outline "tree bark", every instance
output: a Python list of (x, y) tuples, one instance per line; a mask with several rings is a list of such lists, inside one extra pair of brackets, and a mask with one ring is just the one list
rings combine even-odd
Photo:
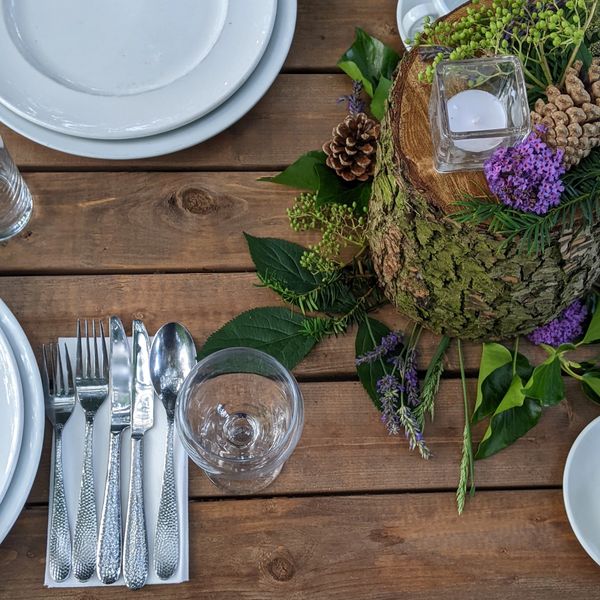
[(488, 232), (486, 227), (458, 223), (452, 217), (453, 203), (466, 192), (480, 195), (489, 192), (482, 172), (439, 174), (434, 171), (428, 115), (430, 86), (417, 81), (417, 74), (424, 66), (414, 50), (403, 58), (391, 92), (386, 115), (383, 119), (369, 216), (370, 242), (375, 269), (386, 296), (399, 310), (435, 332), (463, 338), (481, 340), (504, 339), (527, 333), (554, 318), (571, 303), (590, 289), (600, 275), (600, 224), (589, 227), (577, 224), (568, 232), (554, 232), (552, 243), (542, 254), (537, 255), (518, 250), (518, 243), (503, 246), (503, 238)]

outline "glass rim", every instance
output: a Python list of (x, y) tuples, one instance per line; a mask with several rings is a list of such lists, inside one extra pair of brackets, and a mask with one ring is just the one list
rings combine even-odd
[[(180, 436), (188, 454), (192, 457), (197, 456), (203, 461), (205, 460), (212, 465), (216, 462), (229, 465), (247, 465), (254, 469), (262, 469), (268, 466), (282, 464), (288, 458), (297, 443), (303, 427), (303, 398), (297, 382), (292, 373), (282, 363), (266, 352), (250, 347), (237, 346), (218, 350), (199, 360), (188, 375), (177, 398), (176, 416), (179, 427)], [(263, 455), (252, 458), (223, 457), (195, 442), (194, 436), (190, 435), (185, 424), (181, 399), (182, 393), (186, 388), (189, 381), (196, 375), (200, 368), (216, 358), (225, 356), (228, 354), (247, 354), (263, 359), (274, 367), (284, 380), (287, 388), (291, 391), (292, 399), (292, 415), (290, 423), (281, 439)], [(212, 472), (211, 470), (199, 465), (204, 469)], [(222, 475), (222, 471), (217, 471)]]

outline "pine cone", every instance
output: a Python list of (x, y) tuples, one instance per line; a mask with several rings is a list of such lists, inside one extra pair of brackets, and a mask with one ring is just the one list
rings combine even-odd
[(374, 173), (376, 145), (380, 130), (380, 124), (363, 113), (357, 114), (350, 114), (338, 125), (333, 129), (332, 138), (323, 145), (323, 151), (327, 154), (326, 165), (336, 171), (336, 174), (346, 181), (367, 181)]
[(563, 90), (551, 85), (546, 90), (547, 101), (538, 98), (531, 114), (532, 124), (546, 126), (544, 139), (549, 146), (563, 149), (564, 153), (563, 161), (567, 169), (576, 165), (591, 152), (591, 150), (600, 144), (600, 58), (594, 58), (585, 78), (581, 72), (582, 63), (578, 60), (567, 71)]

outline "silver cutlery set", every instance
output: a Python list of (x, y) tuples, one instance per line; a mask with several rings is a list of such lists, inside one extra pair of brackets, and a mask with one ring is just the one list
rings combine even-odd
[[(118, 317), (111, 317), (109, 329), (110, 346), (108, 350), (103, 323), (92, 322), (91, 335), (86, 321), (82, 331), (78, 320), (75, 370), (65, 344), (64, 355), (57, 344), (44, 345), (42, 371), (47, 416), (54, 429), (54, 484), (51, 494), (49, 528), (48, 563), (50, 576), (57, 582), (64, 581), (72, 573), (79, 582), (88, 581), (95, 572), (102, 583), (109, 584), (118, 581), (122, 570), (126, 585), (133, 590), (144, 586), (148, 577), (150, 561), (144, 504), (144, 434), (154, 426), (154, 399), (156, 393), (164, 406), (168, 424), (161, 495), (155, 529), (153, 566), (157, 576), (168, 581), (176, 572), (179, 562), (180, 530), (173, 453), (174, 417), (177, 394), (196, 360), (196, 351), (192, 337), (182, 324), (170, 323), (158, 330), (151, 346), (145, 325), (140, 320), (133, 321), (131, 350), (123, 325)], [(67, 507), (62, 460), (62, 432), (78, 400), (85, 414), (85, 428), (82, 471), (78, 505), (72, 543)], [(93, 453), (94, 424), (97, 410), (110, 398), (110, 438), (108, 467), (99, 528), (97, 517)], [(131, 428), (131, 463), (127, 507), (124, 524), (121, 513), (121, 457), (122, 433)]]

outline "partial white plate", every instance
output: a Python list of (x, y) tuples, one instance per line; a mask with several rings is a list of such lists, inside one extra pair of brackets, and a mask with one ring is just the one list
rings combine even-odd
[(23, 407), (22, 388), (17, 364), (12, 349), (6, 336), (0, 328), (0, 504), (8, 488), (18, 459), (23, 430)]
[(9, 341), (18, 366), (23, 389), (24, 419), (22, 443), (15, 471), (9, 487), (0, 506), (0, 543), (4, 540), (20, 513), (26, 501), (38, 468), (44, 436), (44, 408), (43, 393), (39, 369), (34, 354), (25, 334), (14, 316), (5, 304), (0, 299), (0, 326)]
[(297, 0), (278, 0), (276, 19), (270, 41), (262, 59), (249, 79), (236, 93), (223, 104), (207, 115), (183, 127), (161, 134), (137, 139), (123, 140), (99, 140), (80, 138), (63, 134), (44, 128), (21, 117), (4, 106), (0, 103), (0, 121), (19, 133), (45, 146), (68, 153), (93, 158), (129, 160), (163, 155), (196, 145), (216, 135), (229, 127), (247, 113), (262, 97), (272, 84), (279, 72), (287, 56), (293, 37), (296, 19)]
[(70, 135), (101, 139), (121, 139), (152, 135), (182, 126), (210, 112), (238, 89), (253, 71), (263, 54), (271, 35), (276, 13), (276, 0), (181, 0), (172, 3), (161, 0), (53, 0), (47, 3), (36, 0), (3, 0), (0, 22), (0, 101), (19, 115), (39, 125)]
[(600, 453), (600, 416), (589, 424), (579, 435), (571, 448), (566, 461), (563, 478), (563, 496), (566, 512), (571, 526), (578, 540), (588, 554), (596, 563), (600, 564), (600, 466), (598, 460)]
[(412, 41), (417, 34), (423, 30), (426, 18), (432, 22), (450, 13), (466, 2), (466, 0), (398, 0), (396, 14), (398, 31), (404, 45), (407, 49), (411, 49), (410, 41)]

